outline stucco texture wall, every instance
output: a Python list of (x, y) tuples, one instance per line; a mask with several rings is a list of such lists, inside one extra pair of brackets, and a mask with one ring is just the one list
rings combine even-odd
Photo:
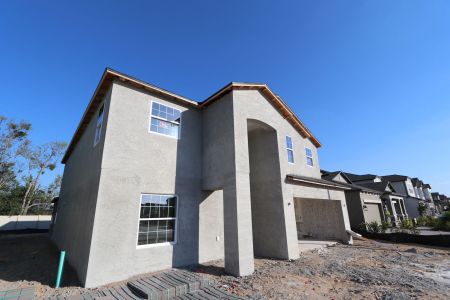
[[(199, 111), (187, 108), (121, 83), (115, 82), (112, 89), (110, 119), (107, 130), (97, 208), (93, 231), (91, 257), (86, 282), (87, 287), (96, 286), (110, 282), (122, 280), (134, 275), (161, 269), (190, 264), (198, 262), (198, 239), (199, 201), (202, 197), (201, 186), (201, 115)], [(137, 247), (138, 220), (140, 209), (140, 197), (141, 193), (178, 195), (177, 242), (173, 245)], [(180, 139), (177, 139), (149, 132), (151, 101), (155, 101), (182, 110)]]
[(96, 213), (97, 198), (98, 194), (102, 159), (105, 138), (105, 134), (109, 116), (109, 111), (111, 95), (111, 88), (106, 95), (104, 101), (104, 113), (101, 139), (98, 144), (94, 147), (94, 141), (98, 111), (101, 105), (97, 109), (96, 113), (87, 126), (84, 133), (81, 137), (65, 165), (57, 211), (57, 219), (54, 225), (51, 238), (58, 248), (66, 251), (66, 257), (70, 264), (75, 268), (78, 278), (85, 285), (90, 259), (91, 240), (94, 220)]

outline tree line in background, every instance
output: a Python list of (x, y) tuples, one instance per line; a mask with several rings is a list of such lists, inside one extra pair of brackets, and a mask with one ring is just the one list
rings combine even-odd
[(42, 145), (34, 145), (28, 137), (32, 127), (30, 123), (22, 121), (17, 122), (0, 115), (0, 215), (33, 214), (49, 213), (51, 202), (54, 197), (58, 196), (62, 177), (56, 174), (53, 181), (47, 186), (42, 186), (41, 181), (42, 175), (46, 172), (54, 170), (66, 147), (66, 143), (54, 141), (46, 143)]

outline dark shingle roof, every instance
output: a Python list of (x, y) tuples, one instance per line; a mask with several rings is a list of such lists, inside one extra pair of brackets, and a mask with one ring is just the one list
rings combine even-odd
[(367, 174), (359, 175), (350, 173), (342, 172), (353, 182), (369, 180), (372, 180), (376, 178), (378, 176), (376, 175), (371, 174)]
[(422, 187), (424, 188), (431, 189), (431, 188), (430, 184), (423, 184)]
[(407, 180), (408, 176), (394, 174), (392, 175), (382, 176), (383, 179), (390, 182), (394, 182), (403, 181)]
[(329, 181), (329, 182), (338, 183), (342, 185), (346, 186), (356, 191), (361, 191), (379, 194), (381, 193), (378, 191), (362, 185), (351, 183), (346, 183), (334, 181), (333, 179), (337, 174), (342, 173), (342, 175), (347, 176), (345, 172), (337, 171), (333, 172), (327, 172), (326, 174), (322, 175), (322, 179)]

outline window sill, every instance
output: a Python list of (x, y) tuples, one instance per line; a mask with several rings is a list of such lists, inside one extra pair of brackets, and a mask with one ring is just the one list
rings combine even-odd
[(137, 245), (136, 248), (137, 250), (142, 249), (154, 248), (168, 246), (173, 246), (177, 244), (176, 242), (168, 242), (164, 243), (151, 244), (145, 245)]

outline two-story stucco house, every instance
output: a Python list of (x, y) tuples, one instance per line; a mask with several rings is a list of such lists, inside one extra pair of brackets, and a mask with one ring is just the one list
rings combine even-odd
[(254, 272), (254, 255), (283, 259), (295, 259), (299, 257), (298, 239), (307, 237), (340, 240), (351, 244), (351, 238), (346, 231), (350, 228), (344, 194), (346, 187), (321, 179), (317, 148), (321, 146), (318, 140), (283, 101), (266, 84), (231, 83), (203, 101), (195, 101), (110, 69), (106, 69), (63, 158), (65, 169), (52, 232), (52, 239), (58, 247), (67, 251), (67, 258), (84, 286), (91, 287), (126, 279), (134, 275), (173, 267), (190, 265), (223, 258), (226, 271), (232, 275), (243, 276)]

